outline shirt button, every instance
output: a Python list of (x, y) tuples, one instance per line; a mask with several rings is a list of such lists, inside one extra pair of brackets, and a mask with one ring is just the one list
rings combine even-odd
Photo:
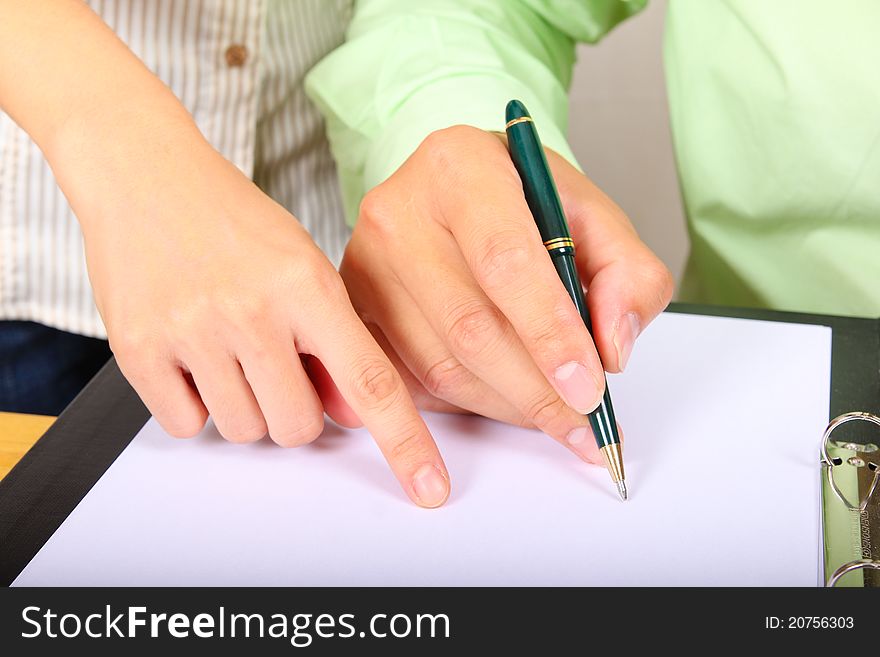
[(225, 52), (225, 56), (226, 62), (229, 67), (240, 67), (244, 65), (248, 56), (248, 50), (244, 45), (238, 44), (233, 44), (228, 47)]

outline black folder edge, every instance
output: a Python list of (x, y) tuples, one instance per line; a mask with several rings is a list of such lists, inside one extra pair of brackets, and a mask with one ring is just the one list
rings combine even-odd
[[(122, 374), (112, 358), (0, 483), (0, 585), (9, 586), (132, 440), (151, 416)], [(880, 320), (674, 303), (667, 312), (829, 326), (832, 330), (832, 368), (829, 418), (853, 410), (880, 413)]]

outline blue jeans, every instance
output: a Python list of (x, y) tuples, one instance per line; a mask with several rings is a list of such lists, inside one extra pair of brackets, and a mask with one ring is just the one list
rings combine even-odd
[(107, 341), (72, 334), (32, 322), (12, 321), (0, 321), (0, 411), (58, 415), (112, 355)]

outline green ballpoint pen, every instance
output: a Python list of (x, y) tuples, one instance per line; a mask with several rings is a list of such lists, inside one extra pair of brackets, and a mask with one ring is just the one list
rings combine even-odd
[[(575, 246), (570, 234), (555, 184), (549, 169), (543, 148), (531, 117), (523, 104), (517, 100), (511, 100), (506, 107), (506, 130), (511, 158), (522, 181), (525, 197), (543, 240), (558, 274), (592, 336), (592, 327), (575, 261)], [(606, 462), (607, 467), (622, 499), (626, 500), (627, 496), (620, 440), (610, 395), (606, 381), (605, 393), (598, 407), (587, 416), (596, 442)]]

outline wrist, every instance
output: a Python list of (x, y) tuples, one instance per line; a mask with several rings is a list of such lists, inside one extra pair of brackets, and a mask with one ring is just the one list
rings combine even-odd
[(193, 170), (200, 157), (211, 155), (219, 157), (201, 134), (185, 108), (171, 95), (171, 103), (164, 99), (133, 99), (122, 102), (106, 102), (85, 111), (71, 112), (52, 132), (41, 146), (61, 188), (64, 192), (84, 230), (108, 215), (117, 220), (126, 215), (126, 205), (139, 195), (144, 198), (168, 186), (165, 181), (179, 178), (184, 170)]

